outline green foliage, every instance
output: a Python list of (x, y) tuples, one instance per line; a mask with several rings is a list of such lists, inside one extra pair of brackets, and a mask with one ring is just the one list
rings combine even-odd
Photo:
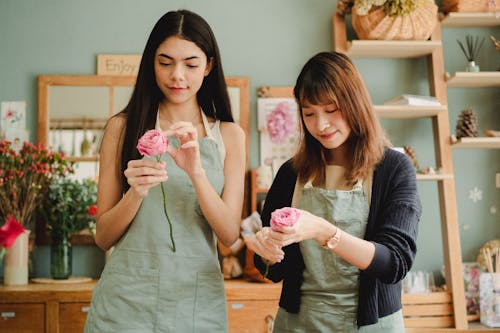
[(81, 181), (70, 179), (64, 179), (52, 183), (49, 187), (47, 197), (41, 210), (46, 219), (48, 227), (53, 238), (63, 235), (70, 236), (77, 233), (82, 230), (87, 229), (93, 230), (95, 222), (94, 216), (89, 216), (89, 207), (96, 205), (97, 197), (97, 184), (90, 180), (85, 180)]

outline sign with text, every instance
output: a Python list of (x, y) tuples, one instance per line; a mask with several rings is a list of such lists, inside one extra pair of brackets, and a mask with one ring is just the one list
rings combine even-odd
[(137, 75), (142, 55), (128, 54), (130, 55), (110, 54), (98, 54), (97, 57), (97, 75)]

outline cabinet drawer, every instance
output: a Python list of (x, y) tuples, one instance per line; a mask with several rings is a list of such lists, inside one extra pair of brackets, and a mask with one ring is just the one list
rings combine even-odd
[(278, 300), (270, 301), (248, 300), (250, 301), (228, 301), (228, 308), (229, 330), (230, 333), (264, 333), (271, 332), (274, 319), (278, 309)]
[(32, 333), (44, 332), (45, 328), (45, 305), (42, 303), (21, 304), (7, 303), (0, 303), (0, 333), (10, 333), (14, 332), (19, 333), (23, 333), (34, 332)]
[(88, 311), (90, 307), (90, 303), (86, 302), (79, 303), (59, 303), (59, 332), (83, 332)]

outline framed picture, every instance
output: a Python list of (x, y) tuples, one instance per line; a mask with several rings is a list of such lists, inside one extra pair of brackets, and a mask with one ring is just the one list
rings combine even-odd
[(7, 129), (12, 128), (20, 129), (26, 130), (26, 101), (6, 101), (0, 103), (0, 128), (5, 135)]
[(258, 114), (258, 127), (260, 135), (260, 165), (271, 167), (274, 179), (275, 174), (281, 165), (287, 160), (294, 155), (297, 147), (298, 131), (298, 126), (297, 105), (295, 100), (292, 96), (292, 87), (264, 87), (259, 89), (257, 106)]

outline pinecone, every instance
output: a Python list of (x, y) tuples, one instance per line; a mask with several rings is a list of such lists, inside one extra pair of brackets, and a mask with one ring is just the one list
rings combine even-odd
[(410, 146), (404, 146), (404, 149), (405, 153), (410, 159), (412, 161), (416, 171), (419, 171), (420, 169), (419, 164), (417, 160), (415, 150)]
[(353, 7), (354, 3), (354, 1), (352, 0), (338, 0), (337, 4), (336, 13), (337, 14), (343, 16), (344, 16), (351, 13), (351, 8)]
[(472, 108), (468, 108), (462, 111), (457, 122), (456, 129), (456, 138), (469, 137), (477, 137), (479, 136), (478, 132), (479, 124), (476, 116)]

